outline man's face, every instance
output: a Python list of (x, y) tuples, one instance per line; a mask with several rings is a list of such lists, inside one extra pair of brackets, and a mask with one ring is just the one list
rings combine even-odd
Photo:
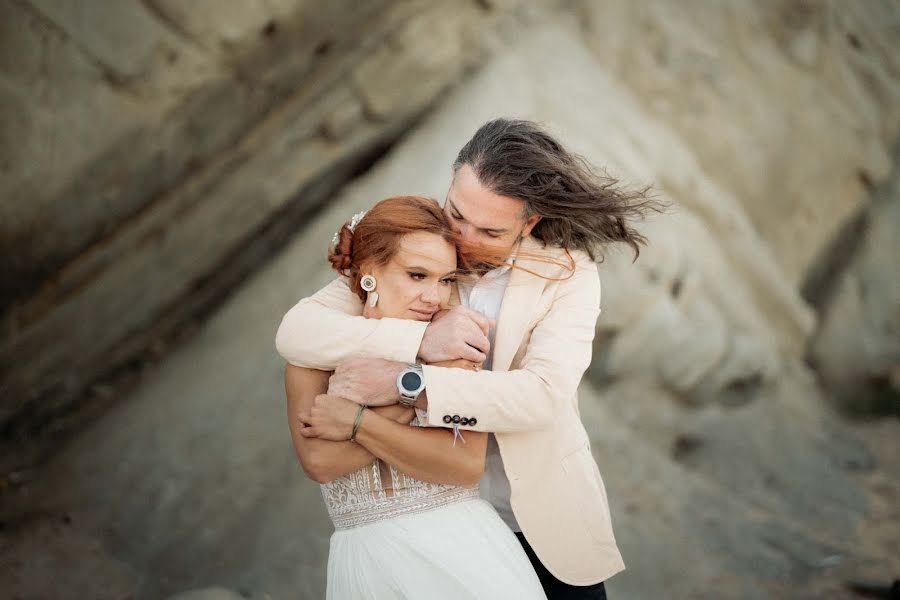
[(483, 186), (470, 166), (466, 164), (458, 169), (450, 188), (444, 207), (445, 214), (452, 229), (461, 236), (464, 241), (476, 247), (494, 250), (500, 256), (508, 256), (518, 239), (528, 235), (540, 219), (537, 214), (523, 219), (523, 210), (526, 204), (521, 200), (496, 194)]

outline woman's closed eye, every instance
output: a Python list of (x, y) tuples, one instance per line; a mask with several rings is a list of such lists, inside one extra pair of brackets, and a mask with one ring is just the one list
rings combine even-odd
[(420, 281), (424, 280), (427, 276), (425, 273), (424, 273), (412, 271), (408, 272), (409, 275), (413, 280)]

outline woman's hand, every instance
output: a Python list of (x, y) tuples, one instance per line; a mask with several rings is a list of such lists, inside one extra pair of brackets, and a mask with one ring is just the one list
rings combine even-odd
[(360, 405), (338, 396), (324, 394), (320, 394), (315, 397), (313, 404), (308, 413), (299, 413), (297, 417), (301, 424), (299, 434), (306, 438), (316, 438), (334, 441), (345, 441), (350, 439), (355, 418)]

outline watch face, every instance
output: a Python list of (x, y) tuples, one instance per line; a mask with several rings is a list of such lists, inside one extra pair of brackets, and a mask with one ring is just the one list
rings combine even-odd
[(418, 373), (414, 372), (406, 372), (401, 379), (401, 384), (404, 389), (410, 392), (418, 390), (421, 385), (422, 379)]

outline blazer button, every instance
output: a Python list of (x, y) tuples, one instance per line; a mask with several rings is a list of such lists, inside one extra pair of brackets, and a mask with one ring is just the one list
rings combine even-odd
[(451, 416), (449, 415), (444, 415), (443, 418), (443, 422), (447, 424), (450, 424), (452, 420)]
[(469, 419), (469, 425), (471, 426), (475, 426), (477, 423), (477, 419), (474, 417), (473, 417)]
[(463, 425), (468, 425), (469, 423), (469, 419), (465, 417), (462, 417), (460, 421), (460, 424)]
[(461, 420), (459, 415), (455, 415), (452, 417), (452, 421), (455, 425), (456, 424), (460, 423), (460, 419)]

